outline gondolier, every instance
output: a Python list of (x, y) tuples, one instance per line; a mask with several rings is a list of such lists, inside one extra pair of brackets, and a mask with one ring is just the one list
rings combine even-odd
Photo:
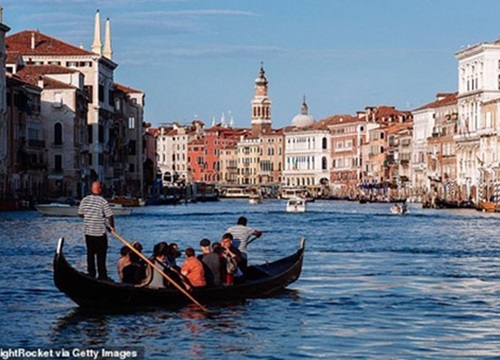
[(249, 241), (250, 236), (260, 237), (263, 233), (261, 231), (248, 227), (247, 226), (247, 217), (242, 216), (237, 219), (237, 225), (231, 227), (226, 230), (227, 233), (231, 233), (234, 239), (234, 243), (240, 251), (242, 256), (242, 267), (241, 269), (244, 273), (247, 266), (248, 261), (247, 250), (247, 245)]
[(89, 276), (96, 278), (96, 259), (97, 265), (98, 279), (103, 280), (110, 280), (107, 275), (106, 262), (107, 250), (108, 244), (106, 232), (106, 218), (109, 225), (110, 231), (114, 231), (114, 217), (110, 206), (106, 199), (101, 196), (102, 186), (99, 181), (93, 181), (91, 188), (91, 194), (82, 199), (81, 203), (78, 210), (78, 215), (84, 218), (84, 231), (87, 250), (87, 266)]

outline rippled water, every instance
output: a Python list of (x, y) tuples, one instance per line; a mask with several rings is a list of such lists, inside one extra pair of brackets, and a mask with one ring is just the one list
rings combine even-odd
[[(250, 205), (244, 200), (229, 200), (213, 203), (139, 208), (131, 217), (117, 217), (116, 232), (129, 241), (140, 240), (147, 250), (160, 240), (179, 242), (181, 248), (197, 245), (202, 236), (217, 241), (227, 227), (234, 224), (240, 215), (246, 215), (251, 225), (266, 233), (250, 246), (251, 263), (275, 259), (296, 251), (302, 235), (308, 240), (302, 276), (285, 293), (273, 298), (250, 300), (223, 308), (212, 307), (207, 315), (192, 306), (176, 311), (141, 309), (127, 313), (94, 313), (81, 310), (54, 287), (52, 279), (52, 260), (58, 237), (66, 238), (65, 252), (71, 263), (83, 270), (85, 259), (81, 219), (45, 218), (35, 212), (15, 213), (0, 213), (0, 240), (2, 244), (0, 311), (0, 347), (35, 347), (56, 348), (114, 346), (123, 347), (138, 346), (144, 349), (147, 358), (191, 358), (212, 359), (216, 357), (287, 358), (299, 357), (324, 358), (350, 357), (371, 358), (447, 358), (500, 357), (500, 243), (497, 237), (500, 214), (487, 214), (469, 210), (429, 210), (412, 204), (408, 216), (390, 215), (390, 204), (366, 204), (318, 201), (309, 205), (308, 213), (286, 214), (284, 201), (270, 201), (260, 205)], [(115, 263), (121, 243), (111, 239), (107, 265), (111, 274), (115, 274)]]

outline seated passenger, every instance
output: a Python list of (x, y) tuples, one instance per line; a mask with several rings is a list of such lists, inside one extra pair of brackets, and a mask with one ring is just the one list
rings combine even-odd
[(123, 282), (125, 283), (137, 285), (141, 283), (146, 277), (146, 273), (145, 266), (141, 264), (139, 255), (132, 251), (128, 254), (131, 263), (123, 268)]
[(180, 270), (176, 262), (176, 259), (181, 256), (181, 253), (178, 249), (178, 245), (175, 243), (171, 243), (168, 248), (167, 259), (167, 260), (170, 265), (170, 267), (175, 269)]
[[(150, 259), (152, 263), (165, 273), (168, 269), (168, 265), (166, 262), (166, 258), (168, 251), (168, 244), (165, 242), (160, 242), (154, 246), (153, 253), (152, 257)], [(149, 287), (159, 288), (163, 288), (167, 285), (165, 282), (166, 280), (162, 274), (156, 269), (153, 269), (150, 282), (148, 284)]]
[(221, 264), (221, 260), (219, 254), (212, 252), (210, 245), (210, 240), (206, 239), (202, 239), (200, 242), (200, 246), (202, 253), (198, 258), (202, 263), (204, 268), (205, 273), (205, 277), (207, 286), (220, 286), (221, 282), (220, 268)]
[(220, 274), (220, 284), (225, 284), (226, 282), (227, 271), (226, 266), (226, 258), (223, 252), (221, 244), (218, 242), (214, 242), (212, 245), (212, 252), (218, 255), (220, 264), (219, 270)]
[(189, 289), (192, 287), (201, 287), (206, 286), (206, 283), (204, 269), (202, 263), (195, 257), (195, 253), (194, 249), (190, 247), (186, 249), (185, 254), (186, 254), (186, 258), (181, 268), (181, 273), (185, 278), (186, 282), (185, 286)]
[(120, 281), (123, 281), (123, 268), (130, 264), (129, 252), (131, 251), (127, 246), (123, 246), (120, 251), (120, 257), (117, 262), (117, 269)]

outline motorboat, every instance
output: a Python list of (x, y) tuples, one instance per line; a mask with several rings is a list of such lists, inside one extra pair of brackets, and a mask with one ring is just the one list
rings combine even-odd
[(249, 204), (261, 204), (262, 202), (262, 197), (260, 195), (256, 194), (257, 195), (251, 195), (249, 198)]
[(407, 213), (408, 211), (407, 204), (405, 203), (400, 204), (402, 205), (396, 204), (392, 205), (390, 210), (392, 214), (403, 215)]
[[(73, 205), (61, 203), (50, 203), (48, 204), (41, 204), (35, 205), (36, 210), (41, 214), (45, 216), (73, 217), (77, 217), (79, 205)], [(132, 211), (131, 208), (116, 204), (109, 203), (114, 216), (126, 216), (131, 215)]]
[(288, 212), (305, 212), (306, 210), (306, 200), (301, 198), (292, 198), (287, 201), (286, 210)]

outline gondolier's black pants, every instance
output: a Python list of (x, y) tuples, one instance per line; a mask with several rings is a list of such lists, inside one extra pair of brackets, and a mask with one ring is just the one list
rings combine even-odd
[(106, 260), (108, 244), (107, 235), (103, 234), (102, 236), (97, 236), (85, 235), (86, 244), (87, 248), (87, 265), (89, 276), (96, 278), (96, 258), (97, 260), (97, 264), (98, 278), (101, 279), (106, 280), (107, 278)]

